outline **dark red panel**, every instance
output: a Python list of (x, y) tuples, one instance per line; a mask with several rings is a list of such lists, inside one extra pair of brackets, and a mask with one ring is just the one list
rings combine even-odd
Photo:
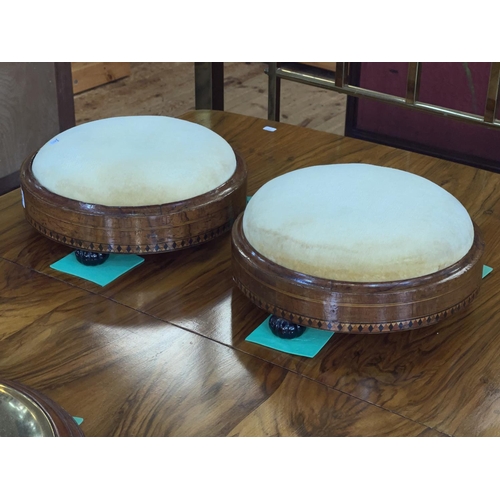
[[(353, 133), (348, 133), (350, 124), (346, 123), (346, 133), (375, 141), (422, 152), (488, 168), (496, 169), (496, 161), (500, 170), (500, 130), (490, 129), (480, 125), (465, 123), (446, 117), (366, 99), (358, 99), (351, 128)], [(423, 63), (422, 68), (419, 101), (477, 114), (483, 115), (486, 100), (490, 63)], [(359, 86), (399, 96), (405, 96), (408, 63), (360, 63)]]

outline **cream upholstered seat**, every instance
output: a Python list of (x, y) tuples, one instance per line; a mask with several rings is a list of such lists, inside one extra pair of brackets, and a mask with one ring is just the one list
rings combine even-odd
[(336, 280), (358, 282), (379, 282), (410, 279), (430, 274), (454, 264), (467, 254), (473, 244), (474, 228), (468, 212), (458, 200), (444, 189), (427, 179), (401, 170), (365, 164), (338, 164), (303, 168), (278, 177), (265, 184), (250, 200), (243, 217), (243, 230), (246, 238), (253, 248), (270, 260), (286, 268), (313, 276)]
[(86, 203), (110, 206), (139, 206), (163, 204), (188, 199), (213, 190), (229, 179), (236, 170), (236, 157), (231, 147), (222, 137), (205, 127), (184, 120), (159, 116), (133, 116), (103, 119), (79, 125), (60, 134), (43, 146), (35, 156), (32, 167), (34, 176), (43, 187), (56, 194)]

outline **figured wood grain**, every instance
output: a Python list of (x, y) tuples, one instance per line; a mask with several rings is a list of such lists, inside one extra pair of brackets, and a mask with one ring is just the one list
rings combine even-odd
[[(272, 427), (263, 428), (261, 423), (262, 405), (274, 397), (265, 412), (267, 421), (274, 421), (280, 435), (366, 435), (393, 434), (411, 436), (440, 434), (425, 426), (331, 389), (274, 365), (173, 326), (132, 309), (0, 258), (0, 300), (2, 319), (0, 326), (0, 372), (3, 377), (22, 383), (48, 397), (71, 414), (85, 418), (81, 428), (86, 436), (222, 436), (234, 434), (245, 435), (276, 435)], [(286, 394), (299, 391), (315, 396), (315, 407), (309, 407), (310, 400), (290, 401)]]
[[(273, 394), (248, 418), (244, 419), (230, 432), (230, 436), (301, 436), (322, 437), (358, 435), (366, 435), (368, 427), (368, 435), (373, 436), (385, 437), (397, 435), (405, 435), (405, 428), (407, 424), (397, 419), (391, 422), (389, 417), (383, 422), (374, 410), (373, 417), (367, 415), (360, 427), (358, 421), (353, 421), (352, 414), (357, 412), (364, 406), (363, 402), (342, 394), (334, 402), (329, 398), (330, 393), (325, 391), (320, 385), (312, 385), (303, 377), (297, 385), (295, 379), (286, 377), (279, 390)], [(423, 429), (419, 436), (438, 437), (444, 435), (432, 429)], [(276, 408), (286, 406), (289, 410), (282, 413), (277, 420), (275, 413)]]
[[(40, 235), (24, 221), (20, 192), (16, 191), (0, 197), (0, 256), (55, 278), (187, 329), (246, 355), (261, 359), (340, 391), (409, 418), (437, 432), (460, 436), (500, 436), (500, 404), (497, 397), (500, 386), (500, 337), (496, 333), (500, 315), (500, 297), (497, 292), (500, 282), (500, 175), (442, 160), (361, 141), (279, 123), (276, 132), (263, 131), (267, 121), (228, 113), (203, 111), (190, 113), (184, 117), (207, 126), (223, 136), (241, 153), (248, 166), (248, 191), (251, 195), (262, 185), (275, 176), (300, 167), (327, 163), (364, 162), (402, 169), (421, 175), (442, 186), (461, 201), (482, 231), (485, 242), (484, 262), (495, 269), (483, 282), (479, 295), (468, 309), (438, 325), (415, 331), (369, 336), (364, 335), (350, 336), (336, 333), (314, 359), (293, 356), (244, 341), (246, 337), (268, 316), (233, 286), (231, 267), (231, 239), (229, 233), (201, 247), (184, 250), (176, 253), (146, 256), (145, 263), (103, 288), (91, 283), (50, 269), (50, 264), (67, 254), (68, 248)], [(270, 404), (237, 429), (248, 434), (256, 432), (254, 425), (271, 435), (276, 431), (271, 417), (263, 416), (273, 408)], [(290, 418), (288, 413), (279, 417), (280, 421)], [(79, 416), (78, 410), (62, 405)]]

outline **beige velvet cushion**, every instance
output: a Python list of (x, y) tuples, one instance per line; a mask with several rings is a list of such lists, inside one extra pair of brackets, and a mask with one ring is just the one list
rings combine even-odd
[(168, 117), (152, 116), (136, 116), (110, 118), (86, 123), (70, 129), (58, 135), (39, 150), (33, 162), (33, 175), (49, 191), (82, 202), (112, 206), (138, 206), (162, 204), (188, 199), (215, 189), (231, 177), (236, 169), (236, 158), (230, 145), (221, 137), (207, 128), (187, 121)]
[(364, 164), (339, 164), (303, 168), (276, 178), (264, 185), (250, 200), (243, 218), (243, 231), (248, 241), (259, 253), (281, 266), (313, 276), (343, 281), (374, 282), (410, 279), (436, 272), (453, 264), (465, 256), (472, 246), (474, 235), (473, 224), (467, 211), (457, 199), (439, 186), (422, 177), (396, 169)]

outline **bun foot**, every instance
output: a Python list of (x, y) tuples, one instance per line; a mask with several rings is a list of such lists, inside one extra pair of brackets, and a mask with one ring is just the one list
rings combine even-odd
[(272, 332), (277, 336), (284, 339), (291, 339), (299, 337), (306, 331), (306, 327), (301, 325), (290, 322), (287, 320), (274, 315), (272, 315), (269, 320), (269, 326)]
[(97, 266), (103, 264), (108, 258), (110, 254), (92, 252), (88, 251), (79, 250), (75, 250), (75, 255), (78, 261), (82, 264), (88, 266)]

